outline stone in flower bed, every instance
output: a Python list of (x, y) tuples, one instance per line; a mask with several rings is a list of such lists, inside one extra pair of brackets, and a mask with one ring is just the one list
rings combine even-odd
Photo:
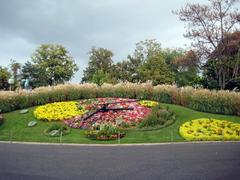
[(37, 125), (37, 121), (30, 121), (27, 126), (29, 127), (33, 127), (33, 126)]
[[(123, 124), (129, 126), (134, 126), (143, 120), (147, 115), (151, 113), (151, 108), (141, 105), (135, 99), (113, 98), (99, 98), (92, 101), (88, 100), (82, 100), (79, 104), (85, 107), (85, 109), (91, 112), (102, 107), (103, 104), (115, 102), (119, 102), (120, 103), (113, 104), (109, 104), (108, 108), (133, 108), (133, 110), (126, 110), (112, 111), (112, 110), (104, 112), (99, 112), (95, 114), (91, 117), (84, 121), (82, 120), (84, 116), (78, 116), (64, 121), (67, 125), (73, 128), (80, 128), (89, 129), (93, 125), (96, 123), (99, 124), (110, 123), (115, 125), (119, 122), (119, 118), (121, 118)], [(86, 104), (86, 101), (88, 102), (92, 102), (93, 103)]]
[(189, 121), (181, 125), (179, 131), (181, 135), (184, 139), (192, 141), (193, 140), (200, 140), (211, 141), (220, 140), (240, 140), (240, 125), (239, 123), (235, 123), (223, 120), (210, 119), (206, 118), (200, 118), (202, 119), (198, 119), (190, 121)]
[(28, 109), (24, 109), (22, 110), (18, 113), (23, 114), (28, 113), (29, 110)]
[(79, 103), (78, 103), (74, 101), (71, 101), (67, 102), (59, 102), (51, 103), (41, 106), (37, 107), (34, 112), (34, 116), (38, 119), (40, 120), (55, 121), (61, 121), (67, 119), (72, 118), (76, 116), (81, 115), (87, 112), (84, 108), (85, 107), (80, 106)]

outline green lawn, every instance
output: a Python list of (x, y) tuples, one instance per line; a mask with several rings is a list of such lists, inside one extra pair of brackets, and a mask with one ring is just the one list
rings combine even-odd
[[(167, 142), (174, 141), (176, 142), (181, 141), (185, 141), (178, 133), (179, 126), (184, 122), (194, 119), (206, 117), (207, 118), (214, 118), (223, 120), (227, 120), (240, 123), (240, 117), (234, 116), (229, 116), (214, 114), (205, 113), (196, 111), (176, 105), (162, 104), (162, 106), (168, 106), (171, 110), (175, 112), (177, 120), (174, 124), (170, 126), (159, 130), (151, 131), (138, 131), (134, 130), (128, 131), (126, 136), (121, 139), (121, 143), (148, 143)], [(35, 119), (33, 116), (33, 111), (35, 107), (31, 107), (33, 108), (29, 108), (29, 112), (26, 114), (19, 114), (19, 111), (16, 111), (4, 114), (5, 116), (5, 120), (4, 124), (0, 128), (0, 141), (10, 141), (8, 140), (17, 141), (40, 142), (47, 142), (56, 143), (60, 142), (60, 137), (48, 137), (44, 135), (43, 131), (49, 126), (50, 126), (51, 122), (46, 122), (38, 121), (38, 124), (34, 127), (30, 128), (26, 126), (28, 122)], [(62, 137), (62, 142), (65, 143), (102, 143), (118, 143), (118, 141), (94, 141), (89, 139), (84, 136), (84, 130), (76, 129), (71, 129), (71, 133), (67, 135)]]

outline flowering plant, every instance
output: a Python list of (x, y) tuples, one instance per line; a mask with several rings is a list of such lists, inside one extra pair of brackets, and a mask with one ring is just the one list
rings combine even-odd
[(109, 123), (105, 123), (101, 124), (95, 124), (91, 130), (89, 130), (85, 131), (86, 136), (92, 139), (101, 140), (111, 140), (119, 138), (122, 138), (125, 134), (125, 132), (120, 128), (117, 125)]
[(140, 105), (148, 107), (153, 107), (158, 105), (159, 103), (155, 101), (147, 100), (141, 100), (139, 103)]
[(181, 136), (187, 140), (240, 140), (240, 124), (227, 121), (223, 120), (212, 119), (204, 118), (200, 118), (202, 119), (198, 119), (186, 122), (180, 126), (179, 133), (180, 131)]
[[(90, 112), (97, 109), (101, 108), (103, 104), (115, 102), (119, 102), (117, 103), (109, 104), (108, 107), (113, 109), (116, 108), (132, 108), (132, 110), (120, 110), (116, 111), (112, 110), (106, 111), (101, 111), (88, 118), (87, 120), (81, 120), (84, 116), (78, 116), (64, 121), (68, 126), (75, 128), (81, 128), (88, 129), (92, 127), (95, 123), (99, 124), (110, 123), (116, 125), (120, 125), (121, 124), (125, 126), (134, 126), (138, 123), (142, 121), (147, 115), (151, 113), (152, 110), (150, 108), (143, 106), (140, 105), (137, 101), (133, 99), (113, 98), (100, 98), (90, 101), (91, 100), (86, 100), (80, 101), (79, 105), (85, 105), (85, 109), (86, 109)], [(91, 102), (87, 106), (86, 102)]]
[(51, 103), (41, 106), (37, 107), (34, 112), (34, 116), (38, 119), (40, 120), (55, 121), (61, 121), (67, 119), (72, 118), (79, 115), (85, 114), (88, 111), (82, 106), (79, 107), (78, 103), (73, 101), (69, 101), (71, 102), (59, 102)]

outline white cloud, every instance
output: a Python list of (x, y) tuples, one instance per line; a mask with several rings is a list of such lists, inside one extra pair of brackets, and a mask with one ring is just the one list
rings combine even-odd
[(79, 82), (82, 75), (82, 71), (87, 66), (88, 54), (92, 46), (108, 48), (114, 52), (116, 61), (122, 60), (132, 53), (137, 42), (149, 38), (156, 38), (165, 47), (183, 47), (185, 43), (189, 43), (181, 36), (184, 32), (183, 24), (178, 20), (177, 16), (173, 15), (171, 11), (181, 8), (188, 0), (170, 0), (165, 2), (157, 0), (86, 0), (60, 0), (40, 0), (36, 1), (28, 0), (0, 0), (0, 65), (6, 65), (10, 63), (10, 59), (14, 59), (18, 60), (22, 63), (28, 60), (35, 49), (42, 43), (56, 43), (61, 44), (67, 48), (76, 61), (80, 68), (80, 72), (77, 73), (73, 81)]

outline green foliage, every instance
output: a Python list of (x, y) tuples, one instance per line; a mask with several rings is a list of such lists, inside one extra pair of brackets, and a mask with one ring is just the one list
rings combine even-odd
[(84, 71), (83, 79), (82, 77), (82, 82), (91, 82), (93, 79), (94, 74), (98, 71), (102, 71), (104, 75), (105, 74), (111, 74), (112, 70), (113, 59), (112, 61), (113, 54), (110, 50), (102, 48), (92, 48), (90, 52), (89, 51), (90, 56), (89, 59), (88, 66)]
[(7, 68), (2, 67), (1, 65), (0, 67), (0, 90), (7, 90), (9, 88), (8, 79), (9, 79), (11, 75)]
[(66, 135), (70, 133), (70, 131), (69, 127), (68, 127), (65, 125), (58, 123), (52, 123), (51, 126), (49, 126), (46, 130), (45, 128), (44, 133), (46, 136), (57, 137), (58, 137), (62, 135)]
[(152, 56), (147, 59), (145, 63), (141, 66), (140, 71), (140, 72), (142, 76), (142, 81), (146, 82), (147, 80), (151, 80), (153, 83), (153, 85), (164, 84), (169, 84), (173, 83), (174, 78), (163, 58), (161, 55), (157, 55), (159, 56)]
[(2, 113), (1, 115), (1, 109), (0, 112), (0, 127), (4, 122), (4, 117)]
[(162, 109), (159, 104), (152, 109), (152, 113), (137, 126), (140, 128), (148, 129), (157, 128), (162, 128), (169, 125), (173, 124), (175, 121), (175, 114), (171, 111), (170, 111), (168, 107), (166, 109)]
[[(29, 85), (33, 88), (39, 87), (42, 86), (46, 86), (50, 84), (49, 77), (45, 75), (46, 70), (44, 68), (40, 67), (36, 64), (34, 64), (28, 61), (22, 67), (22, 77), (23, 79), (27, 79), (27, 77), (30, 81)], [(22, 88), (24, 85), (25, 84), (22, 84)]]
[[(119, 138), (123, 137), (125, 134), (125, 133), (122, 129), (115, 125), (109, 123), (105, 123), (105, 124), (96, 125), (95, 124), (94, 129), (85, 131), (85, 135), (89, 138), (99, 140), (110, 140)], [(120, 137), (119, 136), (120, 134)]]
[[(40, 81), (40, 83), (52, 85), (57, 84), (63, 83), (70, 80), (74, 74), (74, 72), (78, 70), (78, 68), (73, 59), (69, 54), (69, 53), (66, 48), (60, 45), (47, 44), (43, 44), (33, 53), (32, 57), (31, 57), (34, 64), (31, 66), (29, 63), (29, 68), (30, 68), (29, 72), (30, 74), (33, 70), (34, 71), (35, 72), (31, 75), (38, 80), (35, 81)], [(34, 70), (34, 68), (37, 68), (37, 71), (35, 71)], [(34, 73), (38, 73), (35, 76)]]
[(96, 84), (101, 87), (102, 85), (103, 84), (107, 82), (109, 78), (107, 74), (105, 74), (102, 70), (98, 70), (93, 74), (91, 82)]

